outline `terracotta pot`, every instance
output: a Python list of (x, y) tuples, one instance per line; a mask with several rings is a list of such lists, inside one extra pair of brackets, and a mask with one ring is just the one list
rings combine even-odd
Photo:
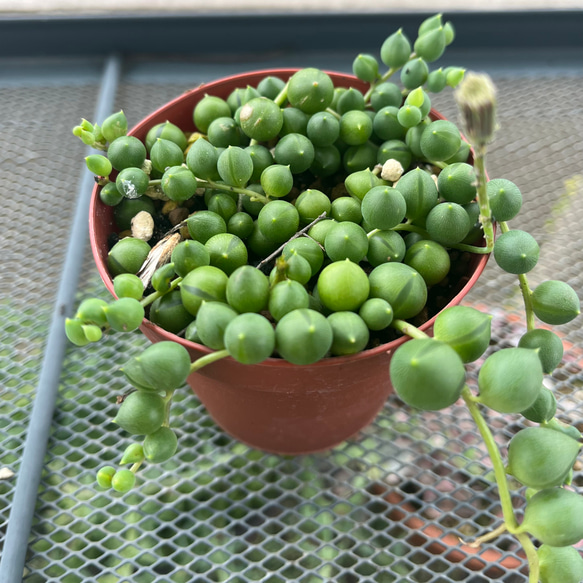
[[(328, 358), (308, 366), (296, 366), (273, 357), (257, 365), (241, 365), (229, 357), (207, 366), (189, 377), (188, 382), (217, 424), (238, 440), (262, 450), (283, 454), (301, 454), (328, 449), (350, 437), (370, 423), (382, 408), (391, 389), (388, 373), (391, 354), (405, 339), (395, 341), (351, 356)], [(151, 114), (131, 130), (130, 134), (144, 140), (149, 127), (167, 120), (190, 132), (194, 130), (192, 115), (195, 104), (207, 93), (226, 98), (236, 87), (255, 86), (265, 75), (274, 75), (287, 80), (297, 69), (275, 69), (242, 74), (208, 83), (182, 95)], [(90, 213), (90, 239), (95, 261), (106, 286), (113, 295), (112, 281), (106, 267), (107, 237), (115, 229), (112, 208), (100, 203), (97, 186), (93, 192)], [(175, 336), (145, 320), (140, 330), (152, 341), (173, 340), (186, 347), (194, 359), (209, 353), (210, 349)], [(469, 265), (467, 276), (460, 281), (456, 292), (449, 305), (457, 305), (475, 283), (485, 266), (488, 256), (475, 254)], [(350, 75), (330, 73), (336, 86), (353, 86), (366, 92), (367, 85)], [(423, 330), (430, 330), (433, 319), (421, 326)], [(433, 118), (443, 118), (436, 112), (432, 112)]]

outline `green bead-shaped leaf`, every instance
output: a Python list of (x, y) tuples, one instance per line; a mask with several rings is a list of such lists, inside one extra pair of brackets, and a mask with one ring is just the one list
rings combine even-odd
[(493, 251), (496, 262), (500, 268), (509, 273), (516, 274), (523, 274), (528, 272), (534, 268), (538, 261), (540, 250), (538, 243), (530, 234), (525, 231), (519, 230), (510, 230), (497, 237)]
[(518, 346), (533, 349), (537, 349), (539, 358), (543, 367), (543, 373), (550, 374), (559, 365), (563, 357), (564, 350), (562, 341), (560, 337), (552, 331), (540, 328), (532, 330), (527, 332), (520, 338)]
[(404, 319), (410, 318), (420, 313), (427, 301), (427, 287), (423, 278), (416, 270), (402, 263), (383, 263), (373, 269), (369, 276), (370, 286), (370, 297), (376, 297), (384, 299), (391, 305), (394, 311), (395, 318)]
[(276, 327), (276, 346), (280, 355), (289, 362), (299, 365), (307, 365), (316, 362), (325, 356), (332, 344), (333, 334), (331, 325), (323, 315), (311, 309), (296, 309), (285, 315), (278, 323)]
[(145, 140), (146, 147), (149, 152), (158, 138), (160, 138), (171, 141), (178, 145), (183, 152), (186, 148), (188, 143), (184, 131), (176, 125), (168, 121), (158, 124), (149, 129)]
[(456, 402), (465, 383), (465, 368), (458, 354), (447, 344), (431, 339), (412, 339), (401, 346), (395, 351), (390, 364), (390, 375), (392, 383), (399, 397), (409, 405), (424, 410), (439, 410), (449, 406)]
[(98, 176), (108, 177), (112, 170), (112, 165), (110, 161), (104, 156), (99, 154), (94, 154), (86, 157), (85, 159), (88, 170), (94, 174)]
[(199, 241), (187, 239), (179, 243), (172, 252), (171, 259), (171, 264), (173, 265), (175, 273), (182, 277), (186, 276), (192, 270), (202, 266), (210, 264), (210, 256), (208, 251), (204, 244)]
[(461, 136), (458, 128), (451, 122), (444, 120), (436, 120), (428, 125), (424, 130), (421, 136), (420, 143), (421, 150), (426, 159), (432, 161), (443, 161), (448, 159), (454, 155), (459, 149), (461, 142)]
[(440, 243), (445, 246), (453, 245), (461, 242), (468, 234), (472, 225), (468, 214), (462, 206), (456, 203), (448, 202), (442, 202), (433, 207), (427, 216), (426, 223), (426, 228), (432, 239)]
[(404, 198), (407, 206), (406, 217), (411, 220), (418, 220), (424, 218), (437, 203), (438, 199), (438, 193), (436, 185), (429, 173), (419, 167), (404, 174), (400, 179), (398, 183), (398, 189)]
[(405, 88), (411, 90), (421, 86), (426, 82), (429, 72), (428, 66), (425, 60), (420, 57), (407, 62), (403, 67), (401, 71), (401, 81)]
[(286, 196), (291, 190), (293, 186), (293, 176), (289, 166), (287, 165), (273, 164), (269, 166), (261, 173), (260, 180), (261, 185), (266, 195), (271, 197), (278, 198)]
[(224, 340), (226, 348), (234, 359), (243, 364), (256, 364), (270, 357), (275, 349), (275, 332), (269, 320), (260, 314), (252, 313), (246, 313), (238, 316), (230, 322), (225, 331)]
[(403, 32), (401, 28), (399, 30), (389, 36), (383, 43), (381, 47), (380, 54), (382, 62), (389, 67), (397, 69), (406, 64), (411, 55), (411, 45), (407, 37)]
[(368, 191), (362, 200), (361, 211), (364, 220), (374, 229), (387, 230), (391, 229), (403, 221), (406, 213), (406, 203), (404, 198), (397, 188), (385, 186), (378, 186)]
[(239, 115), (241, 128), (246, 135), (251, 138), (261, 142), (270, 140), (276, 137), (279, 133), (283, 124), (283, 116), (280, 107), (271, 100), (264, 97), (258, 97), (252, 99), (242, 106)]
[(169, 341), (163, 341), (154, 344), (145, 349), (140, 355), (131, 359), (123, 366), (122, 370), (130, 382), (139, 388), (156, 391), (167, 390), (173, 390), (183, 385), (190, 372), (190, 358), (186, 349), (180, 344)]
[(230, 186), (241, 187), (247, 184), (253, 172), (253, 162), (248, 152), (238, 147), (230, 146), (220, 154), (217, 163), (217, 169), (223, 181)]
[(563, 547), (577, 544), (583, 537), (583, 522), (581, 518), (583, 514), (583, 497), (575, 492), (560, 488), (550, 488), (539, 491), (527, 502), (523, 521), (520, 527), (520, 531), (530, 533), (542, 543), (555, 547)]
[(103, 122), (101, 126), (101, 132), (103, 136), (108, 142), (112, 142), (116, 139), (127, 134), (128, 126), (126, 117), (123, 111), (121, 109), (120, 111), (110, 115)]
[(492, 316), (466, 306), (454, 306), (444, 310), (437, 316), (434, 326), (434, 334), (435, 338), (448, 344), (459, 354), (465, 364), (478, 359), (488, 347), (491, 339), (491, 324)]
[(522, 415), (527, 419), (536, 423), (546, 423), (553, 419), (556, 413), (557, 406), (557, 402), (553, 392), (545, 387), (543, 387), (533, 405), (521, 412)]
[(196, 177), (205, 180), (215, 180), (220, 178), (217, 169), (217, 163), (219, 155), (216, 147), (211, 144), (204, 138), (200, 138), (191, 145), (186, 156), (186, 165)]
[(322, 304), (328, 309), (334, 311), (356, 311), (369, 296), (370, 288), (369, 280), (363, 269), (355, 262), (346, 259), (333, 262), (325, 267), (319, 275), (317, 283), (317, 291)]
[(334, 95), (334, 86), (330, 77), (321, 70), (313, 68), (305, 68), (295, 73), (290, 79), (288, 83), (288, 98), (292, 106), (299, 109), (305, 113), (310, 114), (325, 110), (332, 102)]
[(422, 58), (427, 62), (432, 62), (437, 60), (443, 55), (446, 45), (446, 35), (443, 27), (439, 26), (421, 34), (414, 43), (414, 51), (418, 56)]
[(269, 281), (266, 275), (257, 268), (250, 265), (242, 265), (229, 276), (226, 289), (226, 298), (228, 303), (239, 313), (248, 312), (259, 312), (266, 309), (269, 295)]
[(84, 325), (82, 321), (78, 319), (73, 319), (67, 318), (65, 321), (65, 333), (70, 342), (71, 342), (77, 346), (83, 346), (87, 345), (90, 341), (85, 334), (84, 329)]
[(109, 326), (114, 330), (120, 332), (131, 332), (135, 330), (141, 325), (145, 315), (144, 309), (141, 303), (137, 299), (127, 297), (121, 298), (109, 304), (104, 310)]
[(140, 391), (138, 390), (128, 395), (124, 400), (119, 409), (115, 419), (116, 423), (130, 434), (145, 435), (152, 433), (161, 427), (165, 416), (165, 401), (157, 394), (152, 392)]
[(228, 278), (225, 272), (216, 267), (210, 265), (208, 266), (202, 266), (192, 271), (185, 276), (180, 284), (180, 288), (182, 300), (185, 307), (192, 315), (196, 315), (203, 301), (226, 301), (226, 289)]
[(98, 326), (105, 326), (107, 322), (104, 309), (107, 305), (106, 301), (96, 298), (89, 298), (82, 301), (77, 310), (75, 318), (79, 320), (84, 324), (94, 324)]
[(150, 159), (154, 168), (160, 172), (164, 172), (169, 167), (182, 165), (184, 158), (182, 149), (175, 143), (169, 140), (158, 138), (153, 145), (150, 152)]
[(209, 302), (203, 301), (197, 315), (197, 329), (198, 335), (203, 344), (214, 350), (221, 350), (225, 348), (224, 341), (224, 333), (227, 326), (238, 314), (235, 310), (225, 303), (213, 301)]
[(201, 133), (207, 133), (210, 124), (217, 118), (231, 115), (231, 109), (225, 100), (217, 96), (205, 95), (196, 105), (193, 111), (193, 119), (196, 126)]
[(164, 426), (153, 433), (147, 435), (143, 443), (143, 450), (145, 458), (150, 462), (155, 463), (161, 463), (168, 460), (176, 453), (178, 445), (177, 437), (174, 431), (169, 427)]
[(352, 68), (354, 75), (363, 81), (371, 83), (377, 79), (379, 72), (379, 66), (377, 60), (373, 55), (360, 53), (355, 59), (353, 63)]
[(518, 432), (510, 441), (508, 447), (508, 456), (507, 471), (523, 484), (531, 488), (542, 489), (562, 485), (569, 472), (572, 468), (581, 447), (579, 442), (564, 434), (544, 427), (528, 427)]
[(368, 343), (370, 334), (367, 326), (363, 319), (357, 314), (351, 311), (344, 311), (331, 313), (327, 318), (332, 328), (333, 335), (333, 339), (331, 347), (331, 354), (339, 356), (358, 353), (364, 349)]
[(478, 383), (480, 390), (480, 401), (496, 411), (503, 413), (518, 413), (530, 407), (536, 400), (541, 390), (543, 378), (542, 366), (535, 350), (515, 347), (517, 348), (504, 348), (492, 354), (486, 359), (479, 372)]
[(538, 285), (535, 289), (532, 296), (532, 304), (535, 315), (542, 321), (548, 324), (557, 325), (564, 324), (569, 322), (579, 315), (580, 311), (580, 301), (578, 296), (574, 289), (566, 282), (555, 280), (548, 280)]
[(583, 558), (578, 549), (571, 546), (565, 547), (554, 547), (544, 544), (540, 546), (537, 552), (539, 560), (539, 575), (541, 583), (580, 583), (583, 579)]
[(161, 182), (162, 189), (168, 198), (177, 202), (183, 202), (193, 197), (198, 186), (198, 183), (193, 173), (187, 168), (181, 165), (167, 168), (162, 177)]
[(385, 185), (384, 181), (375, 174), (369, 169), (349, 173), (344, 182), (346, 189), (350, 195), (360, 200), (362, 200), (369, 190), (377, 186)]
[(133, 443), (126, 448), (120, 461), (120, 464), (123, 465), (131, 463), (132, 464), (140, 462), (144, 460), (144, 454), (143, 450), (142, 445), (137, 443)]
[(108, 158), (115, 169), (119, 171), (132, 167), (141, 168), (146, 158), (146, 149), (143, 143), (137, 138), (133, 136), (121, 136), (112, 141), (108, 148)]

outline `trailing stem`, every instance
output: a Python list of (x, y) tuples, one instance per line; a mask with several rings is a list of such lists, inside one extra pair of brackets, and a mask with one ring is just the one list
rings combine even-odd
[(225, 349), (212, 352), (198, 359), (191, 364), (190, 371), (191, 373), (199, 370), (205, 366), (228, 356), (229, 356), (229, 351)]
[(199, 184), (203, 187), (210, 188), (227, 192), (231, 192), (249, 196), (253, 200), (261, 201), (266, 204), (271, 200), (267, 197), (261, 194), (251, 190), (237, 187), (215, 182), (210, 180), (205, 180), (197, 179)]
[(393, 74), (400, 70), (397, 68), (390, 68), (381, 76), (380, 76), (378, 80), (372, 83), (371, 83), (370, 87), (367, 91), (364, 96), (365, 103), (369, 102), (376, 86), (380, 83), (384, 82), (391, 78)]
[(503, 461), (500, 452), (490, 429), (480, 411), (478, 403), (467, 385), (462, 389), (462, 396), (475, 422), (487, 448), (493, 467), (503, 514), (504, 524), (509, 532), (515, 535), (525, 551), (529, 565), (529, 583), (537, 583), (539, 578), (539, 564), (536, 549), (527, 534), (518, 532), (519, 527), (514, 512)]
[(429, 338), (431, 337), (418, 328), (406, 321), (398, 319), (394, 319), (391, 324), (392, 327), (401, 332), (412, 338), (422, 339), (425, 338)]
[(479, 146), (475, 148), (475, 156), (474, 165), (477, 182), (477, 189), (478, 201), (480, 209), (480, 221), (482, 225), (486, 243), (486, 248), (493, 249), (494, 243), (494, 231), (487, 191), (487, 182), (485, 166), (486, 146)]
[(173, 290), (180, 284), (183, 278), (179, 277), (172, 281), (167, 291), (157, 291), (151, 294), (144, 298), (140, 302), (144, 308), (154, 302), (155, 300)]

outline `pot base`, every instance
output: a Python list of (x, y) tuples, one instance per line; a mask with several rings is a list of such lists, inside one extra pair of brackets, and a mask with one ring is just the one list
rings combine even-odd
[(392, 389), (387, 379), (389, 355), (383, 354), (387, 367), (364, 364), (360, 373), (350, 372), (340, 363), (335, 366), (313, 366), (297, 367), (274, 359), (273, 366), (263, 366), (260, 371), (250, 372), (248, 366), (242, 365), (230, 358), (206, 367), (204, 372), (193, 373), (187, 380), (214, 421), (230, 435), (248, 445), (266, 452), (284, 455), (300, 455), (329, 450), (357, 433), (373, 421), (384, 405)]

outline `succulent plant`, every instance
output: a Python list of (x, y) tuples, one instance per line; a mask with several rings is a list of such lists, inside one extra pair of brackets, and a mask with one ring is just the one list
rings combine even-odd
[[(131, 488), (141, 463), (166, 461), (179, 447), (169, 423), (172, 395), (193, 371), (227, 356), (247, 365), (278, 357), (299, 366), (356, 353), (404, 334), (413, 338), (396, 349), (389, 371), (396, 392), (409, 406), (433, 412), (464, 399), (491, 455), (504, 517), (503, 526), (475, 541), (484, 542), (505, 530), (517, 536), (530, 562), (530, 581), (559, 581), (562, 573), (581, 573), (581, 556), (570, 547), (583, 537), (580, 515), (583, 499), (566, 487), (582, 441), (578, 430), (563, 426), (555, 419), (556, 401), (542, 381), (562, 361), (562, 340), (541, 324), (556, 325), (572, 321), (580, 312), (579, 296), (567, 283), (551, 279), (531, 290), (526, 275), (537, 263), (540, 247), (529, 233), (508, 227), (523, 203), (519, 187), (505, 178), (487, 179), (485, 157), (496, 128), (496, 89), (489, 78), (454, 67), (429, 69), (454, 39), (453, 26), (438, 14), (423, 21), (414, 43), (399, 29), (380, 46), (380, 62), (371, 54), (358, 54), (353, 63), (354, 76), (369, 89), (335, 87), (330, 75), (316, 68), (300, 69), (287, 80), (267, 76), (255, 87), (238, 87), (227, 99), (207, 94), (192, 109), (196, 132), (187, 132), (168, 121), (150, 128), (144, 142), (128, 134), (125, 114), (117, 111), (100, 126), (83, 120), (72, 133), (104, 153), (86, 157), (87, 168), (99, 177), (101, 202), (113, 207), (120, 234), (107, 259), (117, 301), (85, 300), (66, 325), (67, 337), (80, 347), (97, 340), (107, 331), (135, 331), (146, 314), (153, 323), (215, 351), (191, 363), (186, 349), (172, 341), (154, 344), (122, 369), (133, 388), (123, 398), (115, 421), (130, 434), (144, 435), (143, 444), (131, 444), (124, 453), (121, 465), (132, 464), (130, 470), (106, 466), (97, 473), (97, 484), (123, 493)], [(492, 254), (500, 268), (519, 277), (528, 329), (518, 346), (501, 349), (485, 357), (478, 376), (478, 395), (466, 383), (466, 365), (482, 358), (490, 342), (490, 316), (469, 307), (449, 307), (436, 318), (433, 339), (414, 326), (431, 317), (428, 301), (451, 273), (456, 253)], [(506, 467), (482, 412), (484, 407), (508, 414), (520, 414), (541, 426), (522, 429), (510, 442)], [(432, 115), (430, 93), (454, 87), (463, 127)], [(518, 524), (510, 497), (507, 472), (535, 493), (527, 502), (524, 522)], [(161, 236), (153, 236), (177, 209), (181, 218)], [(138, 229), (140, 212), (157, 222), (158, 229)], [(544, 543), (538, 553), (530, 537)]]

